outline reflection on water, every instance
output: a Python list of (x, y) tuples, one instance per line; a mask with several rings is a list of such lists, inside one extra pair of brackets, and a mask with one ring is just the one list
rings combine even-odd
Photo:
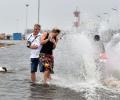
[(54, 97), (56, 92), (56, 89), (53, 88), (52, 90), (52, 88), (48, 86), (38, 85), (31, 85), (30, 91), (31, 89), (31, 94), (30, 98), (33, 99), (46, 99), (53, 100)]
[(61, 88), (54, 85), (47, 86), (41, 85), (33, 85), (30, 87), (31, 93), (30, 100), (85, 100), (85, 98), (84, 98), (79, 94), (81, 93), (78, 93), (69, 89), (65, 88)]

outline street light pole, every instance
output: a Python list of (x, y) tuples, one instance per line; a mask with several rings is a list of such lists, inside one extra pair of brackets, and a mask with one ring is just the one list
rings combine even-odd
[[(110, 8), (119, 15), (115, 16), (118, 17), (116, 16), (120, 17), (120, 10), (115, 8)], [(120, 23), (119, 25), (118, 18), (116, 18), (117, 20), (117, 26), (119, 30)], [(120, 22), (120, 19), (119, 20)]]
[(25, 33), (27, 33), (28, 25), (28, 10), (29, 4), (24, 5), (26, 6), (26, 26)]
[(38, 23), (39, 25), (40, 17), (40, 0), (38, 0)]
[(105, 12), (103, 14), (108, 16), (107, 20), (105, 17), (105, 21), (108, 23), (109, 23), (109, 19), (110, 17), (109, 13)]

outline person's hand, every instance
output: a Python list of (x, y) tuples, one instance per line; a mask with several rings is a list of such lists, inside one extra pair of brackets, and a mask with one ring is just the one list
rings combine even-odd
[(50, 40), (51, 40), (52, 37), (49, 35), (47, 39)]
[(56, 43), (55, 39), (51, 39), (50, 41), (55, 45), (56, 45)]
[(107, 57), (106, 53), (100, 53), (100, 62), (106, 62), (108, 58)]
[(38, 45), (34, 44), (29, 47), (32, 49), (37, 49), (38, 47)]
[(51, 39), (50, 41), (54, 43), (56, 42), (55, 39)]
[(103, 59), (107, 59), (107, 57), (106, 53), (100, 53), (100, 58)]

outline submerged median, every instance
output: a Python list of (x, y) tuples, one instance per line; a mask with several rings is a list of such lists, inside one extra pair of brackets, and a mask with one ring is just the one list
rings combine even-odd
[(1, 42), (0, 44), (0, 48), (2, 48), (10, 46), (15, 45), (14, 43), (10, 42)]

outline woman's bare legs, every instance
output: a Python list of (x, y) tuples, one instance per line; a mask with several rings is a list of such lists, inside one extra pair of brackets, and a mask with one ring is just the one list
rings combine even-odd
[(48, 79), (51, 79), (50, 72), (51, 71), (47, 70), (44, 72), (44, 83), (46, 84)]

